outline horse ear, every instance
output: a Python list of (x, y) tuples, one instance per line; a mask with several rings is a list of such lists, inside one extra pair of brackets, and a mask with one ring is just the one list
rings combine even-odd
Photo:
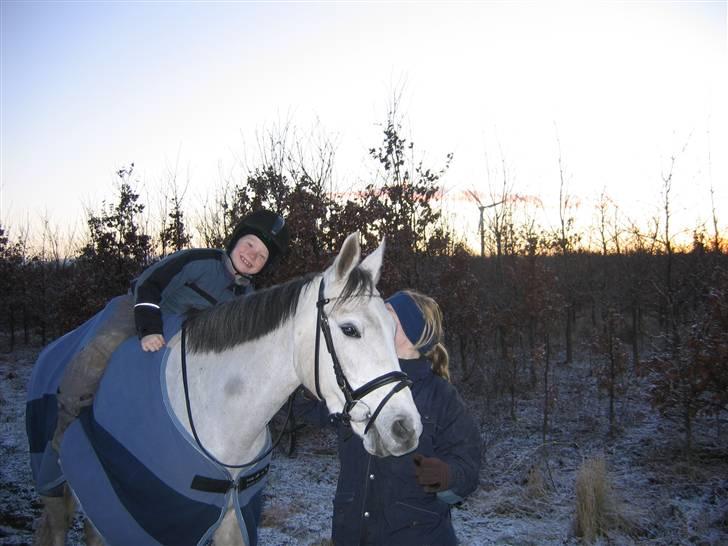
[(354, 232), (347, 237), (333, 265), (334, 274), (337, 281), (343, 280), (347, 278), (352, 270), (358, 265), (360, 257), (359, 232)]
[(379, 282), (385, 247), (385, 239), (383, 238), (380, 244), (375, 251), (368, 255), (361, 263), (361, 269), (367, 270), (371, 275), (375, 285)]

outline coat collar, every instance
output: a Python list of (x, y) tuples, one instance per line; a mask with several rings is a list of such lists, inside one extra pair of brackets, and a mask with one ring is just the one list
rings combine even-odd
[(401, 368), (413, 381), (417, 381), (423, 379), (432, 374), (431, 363), (428, 359), (422, 357), (415, 359), (399, 359), (399, 363)]

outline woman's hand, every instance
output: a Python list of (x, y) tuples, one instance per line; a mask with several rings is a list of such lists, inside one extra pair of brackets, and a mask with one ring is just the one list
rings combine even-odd
[(418, 453), (413, 456), (413, 461), (415, 465), (415, 473), (417, 481), (423, 487), (426, 492), (436, 492), (443, 491), (449, 488), (451, 478), (449, 465), (444, 461), (436, 457), (427, 458)]
[(165, 344), (165, 340), (163, 336), (159, 334), (150, 334), (141, 338), (141, 346), (144, 352), (155, 352), (162, 348)]

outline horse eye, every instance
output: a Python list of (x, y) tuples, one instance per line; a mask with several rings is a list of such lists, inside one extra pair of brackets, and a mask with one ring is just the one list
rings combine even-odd
[(348, 337), (359, 338), (361, 337), (361, 335), (357, 328), (354, 326), (349, 324), (345, 324), (340, 327), (342, 332)]

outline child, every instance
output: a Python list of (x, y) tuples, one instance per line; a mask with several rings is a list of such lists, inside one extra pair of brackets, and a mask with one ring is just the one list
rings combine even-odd
[(113, 299), (109, 302), (105, 320), (97, 329), (93, 337), (68, 365), (61, 380), (58, 393), (58, 421), (52, 444), (57, 452), (65, 430), (79, 414), (82, 408), (91, 404), (101, 378), (111, 355), (122, 342), (137, 333), (143, 351), (156, 351), (164, 347), (162, 313), (183, 314), (193, 309), (203, 309), (251, 292), (253, 276), (265, 269), (273, 268), (287, 249), (290, 236), (284, 218), (268, 210), (258, 210), (243, 218), (232, 233), (225, 249), (191, 249), (179, 251), (152, 265), (131, 283), (130, 293)]

